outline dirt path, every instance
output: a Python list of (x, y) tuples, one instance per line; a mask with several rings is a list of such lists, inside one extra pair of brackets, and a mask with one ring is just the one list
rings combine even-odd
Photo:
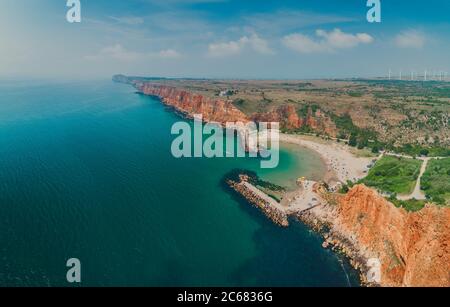
[[(427, 168), (428, 164), (430, 160), (436, 160), (443, 159), (446, 157), (418, 157), (416, 158), (423, 161), (417, 181), (414, 189), (412, 193), (407, 195), (398, 195), (397, 198), (399, 200), (404, 200), (402, 201), (414, 199), (419, 200), (426, 200), (426, 196), (425, 194), (421, 189), (421, 179)], [(413, 159), (414, 157), (406, 155), (391, 153), (386, 153), (388, 152), (384, 153), (383, 154), (383, 155), (390, 156), (392, 156), (404, 158)]]
[(418, 158), (423, 161), (420, 171), (414, 190), (411, 194), (407, 195), (401, 195), (397, 197), (400, 200), (409, 200), (413, 199), (420, 200), (426, 200), (426, 196), (424, 192), (421, 189), (421, 179), (426, 170), (430, 158)]

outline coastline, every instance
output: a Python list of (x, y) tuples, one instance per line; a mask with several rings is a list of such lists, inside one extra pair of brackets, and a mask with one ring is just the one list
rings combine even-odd
[[(299, 183), (299, 189), (293, 193), (287, 201), (275, 202), (268, 200), (268, 195), (243, 180), (227, 182), (230, 187), (250, 203), (258, 208), (277, 225), (284, 227), (288, 226), (287, 218), (292, 215), (324, 237), (323, 247), (342, 253), (349, 259), (352, 266), (360, 272), (360, 278), (362, 286), (448, 286), (449, 280), (444, 280), (449, 271), (450, 257), (446, 249), (449, 230), (446, 224), (450, 219), (450, 210), (429, 205), (419, 213), (410, 213), (396, 207), (375, 191), (362, 185), (357, 185), (345, 195), (335, 193), (341, 185), (350, 181), (354, 182), (364, 177), (377, 158), (358, 157), (351, 151), (351, 147), (332, 141), (320, 140), (309, 136), (280, 134), (280, 142), (293, 144), (307, 148), (319, 154), (327, 167), (322, 183), (302, 179)], [(195, 112), (206, 112), (208, 116), (204, 116), (204, 121), (222, 123), (228, 120), (239, 121), (241, 113), (234, 113), (234, 106), (225, 104), (232, 109), (223, 118), (221, 113), (216, 113), (217, 103), (224, 108), (224, 101), (196, 101), (197, 96), (180, 92), (189, 96), (187, 100), (171, 97), (170, 99), (151, 88), (147, 91), (141, 91), (145, 95), (157, 96), (164, 103), (190, 119)], [(370, 260), (382, 259), (380, 271), (383, 275), (383, 281), (370, 281), (368, 273), (373, 273)], [(439, 234), (438, 245), (427, 250), (423, 245), (424, 240), (432, 240), (437, 232)], [(430, 259), (437, 256), (445, 261), (435, 266), (429, 263)], [(200, 107), (204, 103), (213, 108), (212, 113)], [(171, 95), (176, 95), (176, 89), (169, 89)]]
[(376, 160), (376, 158), (369, 158), (357, 157), (350, 152), (350, 148), (348, 146), (331, 141), (327, 141), (319, 142), (312, 137), (308, 136), (287, 134), (280, 134), (280, 142), (295, 144), (312, 150), (319, 154), (327, 167), (327, 171), (323, 181), (327, 182), (330, 186), (334, 186), (340, 182), (345, 183), (349, 180), (353, 182), (363, 178), (369, 170), (368, 166)]
[(322, 237), (324, 241), (322, 245), (323, 249), (330, 249), (334, 252), (342, 255), (348, 260), (350, 264), (359, 274), (360, 282), (361, 286), (372, 287), (382, 286), (381, 283), (371, 282), (368, 280), (368, 276), (370, 269), (368, 265), (370, 259), (376, 256), (368, 254), (364, 247), (360, 245), (354, 237), (345, 233), (337, 222), (339, 218), (335, 208), (322, 199), (321, 205), (315, 207), (310, 210), (298, 213), (294, 215), (297, 220), (308, 226)]
[[(179, 91), (174, 88), (153, 87), (150, 83), (124, 80), (137, 89), (137, 93), (157, 98), (165, 105), (171, 108), (176, 113), (185, 118), (193, 119), (193, 115), (197, 112), (202, 113), (204, 122), (213, 122), (223, 125), (227, 120), (246, 122), (250, 121), (246, 115), (233, 106), (230, 102), (219, 99), (213, 100), (184, 91)], [(369, 169), (368, 166), (376, 160), (375, 158), (367, 158), (357, 157), (350, 152), (350, 147), (333, 141), (326, 141), (318, 142), (318, 140), (310, 136), (289, 134), (280, 133), (279, 141), (288, 144), (298, 145), (309, 149), (319, 154), (327, 169), (323, 181), (331, 186), (335, 186), (340, 183), (345, 183), (350, 180), (354, 182), (364, 177)], [(117, 82), (124, 82), (122, 79), (112, 78)], [(202, 105), (209, 105), (204, 109)], [(245, 132), (241, 131), (239, 132), (245, 135)]]
[[(333, 243), (350, 262), (355, 269), (360, 272), (360, 279), (361, 285), (365, 285), (365, 277), (367, 270), (364, 261), (353, 255), (359, 255), (357, 248), (351, 247), (343, 244), (344, 240), (341, 239), (336, 235), (330, 232), (324, 232), (324, 228), (329, 228), (332, 224), (322, 219), (316, 212), (323, 203), (316, 203), (313, 205), (307, 201), (320, 198), (313, 189), (317, 187), (317, 183), (313, 181), (307, 183), (308, 188), (303, 190), (299, 189), (292, 193), (299, 194), (295, 196), (295, 201), (300, 201), (300, 204), (290, 201), (290, 205), (295, 204), (282, 209), (282, 204), (276, 204), (266, 198), (270, 198), (261, 191), (247, 182), (242, 177), (240, 182), (229, 180), (226, 182), (228, 186), (251, 204), (262, 211), (273, 223), (281, 227), (289, 227), (288, 216), (294, 217), (324, 237), (325, 241), (323, 247), (325, 247), (325, 242)], [(329, 142), (321, 143), (312, 140), (305, 136), (284, 134), (280, 133), (280, 142), (288, 144), (298, 145), (311, 150), (318, 154), (326, 167), (325, 174), (323, 180), (337, 189), (338, 184), (350, 180), (356, 180), (363, 177), (368, 164), (373, 160), (368, 158), (357, 158), (344, 146)], [(138, 93), (158, 98), (163, 104), (169, 107), (176, 113), (185, 118), (192, 119), (192, 114), (184, 108), (170, 102), (158, 93), (150, 92), (146, 92), (143, 86), (138, 84), (132, 84), (138, 89)], [(302, 197), (306, 192), (309, 197), (307, 198)], [(208, 118), (204, 118), (204, 121), (208, 122)]]

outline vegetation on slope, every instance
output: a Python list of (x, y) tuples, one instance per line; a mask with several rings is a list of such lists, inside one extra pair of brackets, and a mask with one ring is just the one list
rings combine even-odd
[(370, 171), (367, 177), (360, 181), (368, 186), (376, 188), (381, 191), (393, 194), (408, 194), (412, 192), (419, 174), (422, 161), (414, 159), (402, 158), (389, 156), (385, 156), (377, 162), (373, 168)]
[(425, 206), (426, 202), (427, 201), (421, 200), (412, 199), (410, 200), (399, 200), (394, 196), (395, 197), (390, 197), (388, 200), (393, 203), (396, 207), (403, 208), (408, 211), (414, 212), (419, 211)]
[(422, 177), (421, 182), (421, 187), (425, 192), (428, 198), (434, 202), (443, 205), (445, 204), (450, 205), (450, 158), (445, 159), (433, 160), (429, 161), (426, 171)]

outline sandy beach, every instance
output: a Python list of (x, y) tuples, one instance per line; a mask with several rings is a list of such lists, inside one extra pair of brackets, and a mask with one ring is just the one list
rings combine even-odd
[(327, 174), (323, 180), (331, 185), (334, 185), (338, 182), (356, 181), (366, 176), (369, 169), (369, 166), (375, 158), (358, 157), (350, 152), (350, 148), (346, 145), (337, 143), (333, 141), (316, 140), (312, 137), (299, 135), (280, 134), (280, 141), (287, 143), (296, 144), (307, 148), (313, 150), (319, 154), (327, 165)]

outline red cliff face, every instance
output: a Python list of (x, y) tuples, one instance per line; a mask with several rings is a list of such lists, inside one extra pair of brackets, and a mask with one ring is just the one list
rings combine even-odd
[(236, 108), (231, 102), (220, 99), (213, 99), (192, 93), (172, 87), (158, 85), (154, 85), (150, 83), (143, 83), (135, 85), (143, 94), (156, 96), (160, 97), (165, 104), (171, 106), (190, 117), (196, 114), (202, 114), (204, 121), (211, 122), (217, 122), (221, 123), (242, 121), (240, 122), (248, 122), (246, 115)]
[(337, 135), (337, 128), (333, 121), (325, 114), (319, 109), (313, 114), (312, 109), (309, 109), (308, 114), (305, 121), (305, 125), (311, 128), (312, 130), (327, 134), (328, 135), (332, 137), (336, 137)]
[(294, 105), (284, 105), (272, 111), (267, 113), (261, 113), (255, 114), (252, 118), (257, 121), (274, 122), (280, 122), (280, 126), (289, 130), (295, 130), (306, 126), (310, 128), (314, 131), (321, 132), (333, 137), (337, 136), (337, 129), (335, 125), (329, 117), (319, 110), (314, 113), (310, 107), (307, 114), (304, 118), (299, 116)]
[(227, 122), (247, 122), (251, 120), (258, 122), (279, 122), (281, 127), (286, 129), (293, 130), (298, 129), (304, 126), (309, 126), (312, 130), (327, 134), (331, 136), (336, 136), (337, 131), (336, 127), (329, 117), (324, 114), (318, 109), (314, 114), (310, 108), (307, 116), (304, 118), (299, 117), (295, 107), (292, 105), (284, 105), (271, 112), (254, 114), (253, 116), (248, 117), (233, 105), (231, 101), (227, 101), (222, 99), (215, 99), (196, 94), (169, 86), (147, 82), (133, 81), (134, 86), (144, 94), (158, 96), (165, 104), (170, 106), (190, 117), (196, 114), (202, 114), (204, 121), (224, 123)]
[(357, 185), (348, 194), (340, 199), (337, 210), (337, 220), (343, 232), (354, 237), (362, 249), (376, 255), (381, 262), (382, 268), (382, 286), (450, 286), (450, 208), (428, 205), (419, 212), (407, 212), (403, 209), (399, 209), (382, 197), (376, 192), (362, 185)]
[(252, 119), (257, 122), (279, 122), (281, 127), (288, 129), (296, 129), (300, 128), (303, 124), (303, 120), (298, 117), (295, 107), (288, 105), (284, 105), (273, 111), (265, 113), (259, 113), (252, 115)]

